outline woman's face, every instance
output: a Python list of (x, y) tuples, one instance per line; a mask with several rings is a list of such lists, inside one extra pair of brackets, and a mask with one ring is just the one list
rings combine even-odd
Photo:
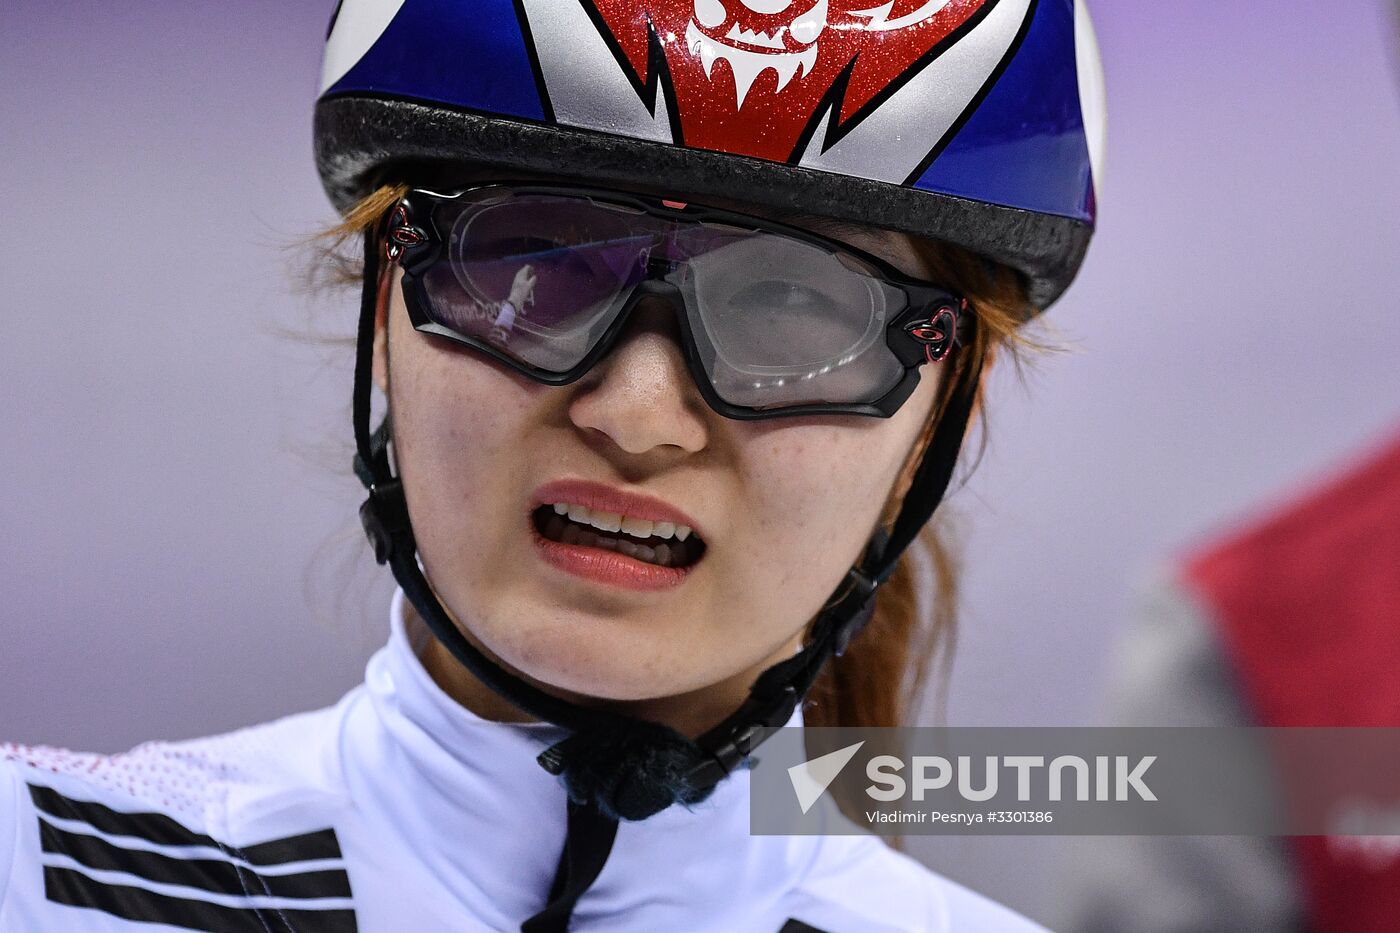
[[(893, 417), (811, 416), (754, 421), (729, 420), (708, 408), (685, 366), (675, 311), (661, 298), (640, 305), (614, 349), (579, 381), (559, 388), (535, 383), (463, 347), (414, 330), (405, 310), (396, 267), (374, 360), (381, 387), (387, 378), (397, 457), (427, 578), (465, 633), (501, 663), (559, 695), (625, 702), (611, 705), (698, 732), (737, 707), (760, 670), (798, 650), (805, 627), (857, 559), (932, 407), (942, 366), (926, 366), (916, 391)], [(532, 516), (546, 484), (579, 479), (659, 501), (687, 516), (705, 544), (703, 555), (678, 584), (647, 589), (579, 574), (550, 559)], [(908, 237), (881, 231), (824, 230), (909, 272), (923, 278), (927, 271)]]

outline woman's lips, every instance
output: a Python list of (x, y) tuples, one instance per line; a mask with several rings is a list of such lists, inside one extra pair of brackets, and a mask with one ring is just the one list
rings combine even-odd
[(574, 478), (556, 480), (541, 485), (532, 494), (525, 521), (537, 551), (547, 563), (574, 576), (634, 591), (654, 591), (672, 588), (684, 582), (703, 556), (703, 543), (699, 560), (686, 566), (669, 566), (645, 561), (608, 549), (553, 540), (542, 534), (533, 517), (536, 509), (560, 503), (584, 506), (589, 509), (632, 518), (690, 527), (698, 543), (705, 539), (693, 518), (681, 510), (659, 499), (646, 495), (614, 488), (594, 481)]
[(546, 562), (559, 569), (574, 576), (634, 591), (655, 591), (669, 589), (683, 583), (697, 564), (684, 567), (670, 567), (653, 564), (620, 553), (599, 548), (553, 541), (541, 535), (527, 514), (526, 524), (537, 551)]
[(580, 479), (560, 479), (543, 484), (532, 493), (529, 512), (542, 505), (552, 505), (560, 502), (585, 506), (591, 510), (608, 512), (656, 522), (668, 522), (677, 526), (684, 525), (690, 527), (702, 540), (709, 541), (709, 537), (692, 516), (666, 502), (648, 495), (617, 489), (602, 483)]

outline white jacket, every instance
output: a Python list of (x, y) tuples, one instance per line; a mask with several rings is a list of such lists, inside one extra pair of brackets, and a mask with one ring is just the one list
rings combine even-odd
[[(506, 724), (479, 719), (439, 690), (418, 659), (429, 633), (418, 622), (405, 626), (402, 593), (393, 601), (390, 642), (369, 661), (365, 680), (333, 706), (201, 740), (146, 743), (126, 753), (111, 756), (0, 744), (0, 932), (153, 933), (164, 930), (333, 931), (448, 931), (515, 930), (545, 904), (565, 837), (566, 792), (534, 759), (565, 732), (550, 724)], [(582, 931), (717, 931), (871, 933), (902, 931), (1030, 931), (1040, 927), (940, 876), (870, 836), (757, 837), (749, 833), (748, 774), (737, 771), (692, 811), (675, 806), (643, 822), (622, 823), (603, 871), (577, 904), (570, 929)]]

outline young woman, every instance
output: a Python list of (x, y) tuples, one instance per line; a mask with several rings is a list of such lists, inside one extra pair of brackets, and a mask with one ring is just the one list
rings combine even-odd
[[(0, 930), (256, 929), (261, 930), (686, 930), (821, 931), (1021, 929), (1031, 925), (867, 836), (767, 837), (749, 834), (747, 756), (779, 725), (897, 725), (922, 660), (907, 551), (944, 493), (990, 355), (1070, 283), (1088, 244), (1094, 212), (1091, 151), (1101, 106), (1091, 27), (1072, 0), (940, 0), (855, 9), (825, 0), (524, 0), (519, 3), (343, 0), (329, 34), (315, 140), (323, 182), (365, 251), (353, 412), (367, 536), (399, 582), (388, 645), (371, 660), (365, 682), (334, 707), (199, 741), (148, 744), (116, 757), (7, 746), (0, 769)], [(373, 385), (385, 392), (387, 417), (372, 430)]]

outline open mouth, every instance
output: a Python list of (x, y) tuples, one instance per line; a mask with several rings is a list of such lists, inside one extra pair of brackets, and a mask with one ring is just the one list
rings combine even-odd
[(706, 550), (706, 545), (690, 528), (665, 522), (651, 522), (599, 511), (593, 511), (581, 506), (559, 503), (541, 506), (532, 512), (532, 521), (537, 532), (546, 539), (565, 544), (616, 552), (644, 563), (671, 568), (687, 568), (698, 562)]

